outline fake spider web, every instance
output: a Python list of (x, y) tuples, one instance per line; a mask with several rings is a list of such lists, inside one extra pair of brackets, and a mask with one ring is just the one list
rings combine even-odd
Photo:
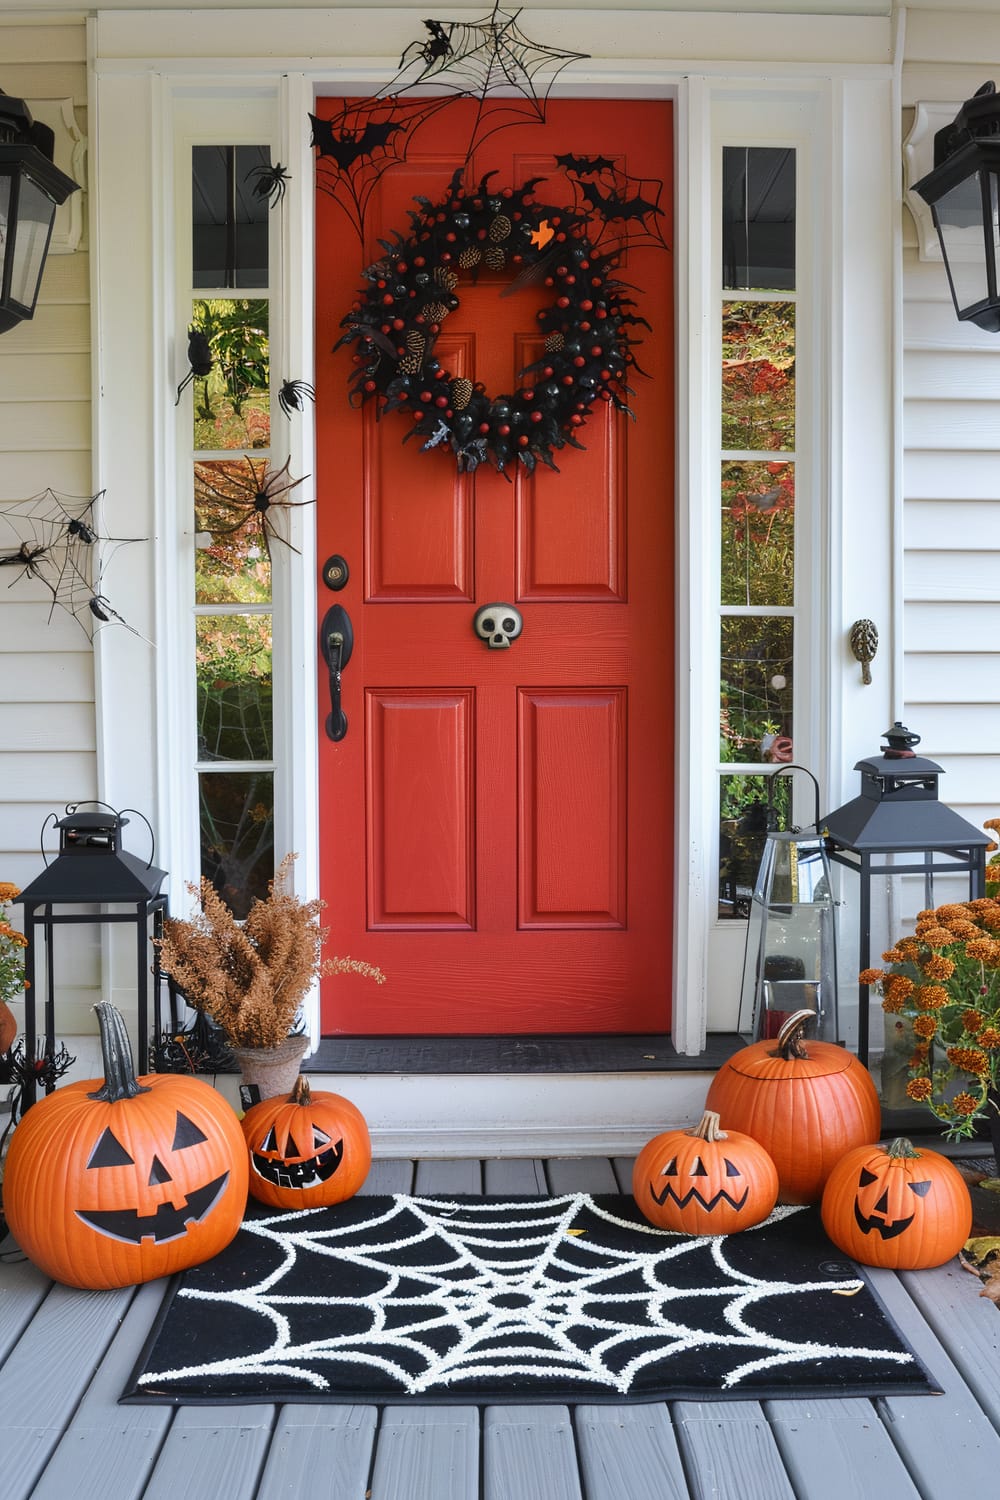
[[(693, 1353), (699, 1361), (722, 1357), (715, 1389), (734, 1390), (753, 1374), (831, 1359), (836, 1383), (843, 1361), (874, 1361), (884, 1370), (916, 1362), (905, 1346), (878, 1347), (850, 1342), (851, 1325), (828, 1294), (854, 1295), (865, 1288), (848, 1263), (817, 1261), (821, 1277), (796, 1281), (748, 1270), (733, 1242), (756, 1239), (753, 1229), (739, 1236), (688, 1238), (625, 1219), (584, 1193), (547, 1199), (454, 1201), (405, 1195), (247, 1220), (239, 1237), (249, 1236), (227, 1274), (221, 1270), (229, 1251), (185, 1278), (173, 1307), (185, 1321), (174, 1349), (215, 1349), (210, 1329), (217, 1314), (231, 1350), (225, 1357), (165, 1367), (155, 1351), (135, 1386), (136, 1398), (194, 1389), (212, 1400), (211, 1391), (273, 1392), (276, 1386), (326, 1399), (340, 1382), (374, 1381), (378, 1391), (419, 1396), (477, 1393), (477, 1382), (543, 1393), (554, 1385), (612, 1396), (629, 1394), (647, 1366), (656, 1365), (670, 1385), (674, 1359)], [(802, 1210), (777, 1209), (770, 1226)], [(794, 1246), (785, 1264), (796, 1268)]]
[(71, 496), (48, 489), (25, 500), (0, 504), (0, 587), (9, 569), (8, 590), (33, 580), (49, 599), (48, 621), (58, 608), (71, 615), (90, 638), (103, 625), (117, 623), (144, 640), (114, 607), (105, 590), (104, 577), (118, 549), (142, 539), (105, 536), (100, 527), (99, 512), (104, 490), (90, 496)]

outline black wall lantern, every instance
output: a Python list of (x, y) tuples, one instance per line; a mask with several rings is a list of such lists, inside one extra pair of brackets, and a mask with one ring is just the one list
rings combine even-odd
[[(43, 859), (45, 831), (51, 820), (61, 836), (58, 854), (15, 900), (24, 908), (24, 931), (29, 944), (25, 951), (25, 1006), (24, 1039), (26, 1058), (36, 1056), (38, 992), (36, 980), (36, 927), (45, 938), (44, 1056), (51, 1057), (55, 1047), (55, 996), (53, 940), (55, 926), (86, 923), (133, 924), (136, 940), (137, 1040), (140, 1071), (144, 1071), (149, 1045), (148, 997), (151, 967), (157, 1004), (159, 992), (158, 949), (154, 948), (152, 967), (149, 956), (149, 921), (153, 918), (153, 937), (160, 935), (168, 898), (159, 891), (166, 872), (121, 849), (121, 831), (130, 819), (99, 802), (67, 806), (63, 819), (50, 814), (42, 828)], [(34, 1088), (24, 1094), (25, 1107), (34, 1101)], [(85, 906), (88, 911), (55, 910)], [(82, 805), (99, 810), (81, 812)], [(126, 910), (109, 911), (108, 906)]]
[(0, 333), (33, 316), (57, 207), (80, 186), (53, 164), (54, 138), (50, 128), (34, 121), (24, 101), (0, 92)]
[(912, 187), (931, 207), (958, 318), (971, 321), (988, 332), (1000, 332), (1000, 288), (998, 284), (998, 250), (1000, 239), (1000, 103), (993, 82), (986, 83), (961, 107), (952, 124), (934, 133), (934, 168)]
[[(856, 897), (846, 895), (840, 909), (855, 908), (857, 917), (857, 974), (870, 967), (874, 936), (880, 953), (899, 937), (907, 905), (900, 892), (889, 892), (901, 877), (921, 877), (917, 907), (933, 908), (935, 876), (959, 876), (966, 882), (968, 894), (953, 898), (971, 900), (983, 895), (988, 836), (938, 800), (939, 764), (915, 754), (914, 747), (921, 738), (896, 721), (885, 734), (881, 754), (855, 763), (861, 774), (861, 794), (820, 821), (830, 860), (855, 872), (858, 878)], [(869, 987), (859, 984), (856, 1049), (861, 1062), (869, 1064)], [(851, 951), (842, 936), (840, 953)]]

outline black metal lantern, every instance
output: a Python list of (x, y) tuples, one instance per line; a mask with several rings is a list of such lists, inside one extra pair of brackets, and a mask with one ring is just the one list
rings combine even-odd
[[(983, 894), (988, 836), (938, 800), (939, 764), (916, 755), (913, 747), (921, 740), (897, 720), (885, 734), (881, 754), (855, 763), (861, 774), (861, 794), (823, 819), (820, 827), (831, 859), (858, 876), (856, 898), (844, 898), (840, 913), (853, 908), (857, 921), (857, 973), (870, 968), (873, 939), (880, 954), (901, 936), (900, 925), (920, 908), (933, 908), (935, 877), (959, 876), (968, 891), (953, 899), (975, 899)], [(867, 1067), (869, 1056), (869, 986), (859, 984), (856, 1045), (858, 1057)], [(916, 888), (908, 899), (903, 883), (916, 878)], [(850, 951), (842, 935), (841, 952)]]
[[(38, 991), (36, 982), (35, 941), (36, 925), (45, 939), (44, 1056), (53, 1054), (55, 1039), (54, 927), (85, 923), (134, 924), (136, 940), (137, 1058), (145, 1060), (149, 1050), (148, 996), (151, 967), (157, 997), (159, 976), (157, 948), (151, 966), (149, 958), (149, 922), (153, 920), (153, 937), (159, 937), (168, 899), (159, 889), (167, 873), (121, 848), (121, 832), (130, 819), (100, 803), (69, 805), (62, 820), (50, 814), (42, 828), (43, 858), (45, 830), (52, 821), (60, 836), (58, 854), (35, 880), (21, 891), (15, 902), (24, 907), (25, 959), (25, 1055), (32, 1059), (36, 1054)], [(25, 1092), (25, 1106), (34, 1101), (34, 1086)], [(85, 912), (56, 908), (89, 907)], [(80, 812), (81, 806), (95, 807), (98, 811)]]
[(34, 122), (24, 101), (0, 92), (0, 333), (33, 316), (57, 207), (80, 186), (53, 164), (53, 133), (47, 126)]
[(998, 255), (1000, 251), (1000, 103), (993, 82), (986, 83), (962, 106), (952, 124), (934, 133), (934, 168), (912, 188), (930, 205), (941, 247), (957, 315), (990, 332), (1000, 332), (1000, 286), (998, 282)]

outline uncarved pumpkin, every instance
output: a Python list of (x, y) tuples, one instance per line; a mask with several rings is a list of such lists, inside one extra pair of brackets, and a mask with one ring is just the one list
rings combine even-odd
[(854, 1055), (836, 1044), (803, 1040), (803, 1029), (816, 1015), (806, 1009), (789, 1016), (775, 1040), (764, 1040), (739, 1050), (718, 1071), (707, 1093), (707, 1107), (718, 1112), (730, 1128), (746, 1133), (762, 1144), (776, 1165), (779, 1178), (779, 1201), (786, 1204), (818, 1202), (828, 1175), (848, 1150), (877, 1141), (881, 1124), (880, 1098), (869, 1073)]
[(753, 1226), (768, 1216), (775, 1206), (778, 1192), (778, 1173), (767, 1151), (749, 1136), (736, 1131), (721, 1131), (719, 1114), (706, 1110), (698, 1126), (690, 1130), (673, 1130), (657, 1135), (642, 1148), (633, 1166), (632, 1193), (642, 1214), (656, 1227), (696, 1235), (728, 1234)]
[(97, 1006), (105, 1077), (63, 1086), (29, 1106), (12, 1133), (3, 1184), (4, 1209), (11, 1232), (23, 1252), (53, 1279), (81, 1288), (100, 1289), (129, 1285), (172, 1274), (214, 1256), (234, 1238), (245, 1211), (248, 1169), (238, 1119), (228, 1102), (206, 1082), (187, 1075), (153, 1074), (136, 1079), (127, 1031), (119, 1011), (104, 1001)]
[(328, 1091), (312, 1092), (307, 1081), (300, 1077), (288, 1098), (269, 1098), (251, 1107), (243, 1117), (242, 1128), (250, 1163), (249, 1189), (252, 1196), (271, 1207), (308, 1208), (338, 1203), (354, 1195), (364, 1182), (371, 1164), (371, 1143), (367, 1124), (359, 1109), (347, 1098)]
[(823, 1194), (821, 1212), (825, 1231), (839, 1249), (861, 1263), (896, 1270), (916, 1270), (938, 1266), (955, 1257), (970, 1235), (973, 1216), (970, 1192), (957, 1168), (939, 1152), (915, 1148), (903, 1137), (886, 1146), (862, 1147), (848, 1153), (830, 1174)]

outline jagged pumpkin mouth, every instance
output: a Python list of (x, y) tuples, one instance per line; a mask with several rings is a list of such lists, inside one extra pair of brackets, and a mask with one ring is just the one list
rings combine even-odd
[(76, 1209), (77, 1216), (99, 1234), (125, 1243), (139, 1245), (143, 1239), (152, 1239), (157, 1244), (163, 1244), (183, 1237), (191, 1224), (200, 1222), (209, 1214), (229, 1183), (229, 1171), (191, 1192), (180, 1207), (168, 1202), (160, 1203), (152, 1214), (140, 1214), (137, 1209), (101, 1210)]
[(274, 1186), (293, 1189), (303, 1189), (328, 1181), (337, 1170), (343, 1160), (343, 1140), (340, 1140), (314, 1157), (304, 1161), (290, 1161), (256, 1152), (250, 1153), (253, 1167), (258, 1176)]
[(694, 1202), (707, 1212), (712, 1212), (720, 1202), (726, 1203), (735, 1211), (740, 1211), (746, 1205), (749, 1189), (745, 1188), (741, 1196), (737, 1198), (725, 1189), (721, 1189), (710, 1198), (706, 1198), (697, 1187), (693, 1187), (682, 1195), (678, 1194), (671, 1183), (667, 1183), (659, 1195), (650, 1183), (650, 1193), (654, 1201), (662, 1207), (669, 1198), (680, 1208), (684, 1209)]

